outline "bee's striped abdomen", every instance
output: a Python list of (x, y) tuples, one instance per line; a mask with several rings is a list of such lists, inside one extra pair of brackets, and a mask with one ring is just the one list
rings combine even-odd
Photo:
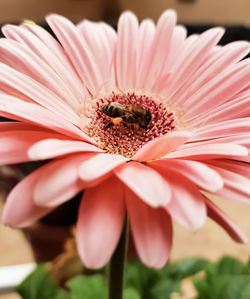
[(121, 104), (117, 103), (110, 103), (112, 104), (108, 104), (103, 107), (103, 113), (107, 115), (108, 116), (113, 117), (111, 118), (121, 117), (125, 115), (124, 108), (125, 107)]

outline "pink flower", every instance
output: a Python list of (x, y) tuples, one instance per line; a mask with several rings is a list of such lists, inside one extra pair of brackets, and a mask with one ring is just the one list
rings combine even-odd
[[(10, 25), (4, 26), (3, 31), (7, 38), (0, 41), (0, 114), (17, 122), (0, 122), (1, 164), (8, 164), (34, 160), (52, 160), (23, 179), (9, 194), (3, 215), (4, 222), (15, 227), (27, 226), (86, 188), (79, 211), (77, 227), (77, 244), (82, 261), (87, 267), (96, 268), (103, 266), (110, 258), (118, 242), (127, 211), (137, 252), (142, 262), (151, 267), (161, 268), (168, 259), (172, 241), (172, 218), (190, 230), (196, 230), (203, 225), (207, 216), (222, 226), (236, 242), (245, 242), (246, 238), (239, 230), (207, 196), (213, 194), (243, 202), (249, 203), (250, 185), (249, 151), (250, 111), (250, 66), (249, 59), (241, 60), (249, 51), (249, 43), (241, 41), (232, 43), (222, 47), (217, 44), (224, 32), (223, 28), (213, 28), (200, 35), (192, 35), (187, 38), (185, 28), (176, 24), (176, 14), (169, 9), (160, 18), (156, 25), (150, 20), (145, 20), (139, 25), (136, 17), (130, 12), (123, 13), (119, 20), (117, 34), (108, 24), (84, 21), (76, 26), (60, 15), (49, 15), (47, 20), (60, 44), (42, 28), (34, 24)], [(123, 116), (117, 119), (109, 116)]]

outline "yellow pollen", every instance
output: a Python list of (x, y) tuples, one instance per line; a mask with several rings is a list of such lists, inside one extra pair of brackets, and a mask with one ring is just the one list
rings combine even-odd
[(24, 23), (34, 25), (36, 24), (35, 21), (28, 19), (24, 19)]
[(113, 123), (114, 125), (118, 125), (121, 121), (122, 122), (123, 119), (120, 117), (115, 118), (113, 119)]

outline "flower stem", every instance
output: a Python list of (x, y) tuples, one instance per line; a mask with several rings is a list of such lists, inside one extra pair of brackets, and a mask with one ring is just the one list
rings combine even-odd
[(117, 247), (111, 259), (109, 266), (109, 291), (108, 298), (111, 299), (122, 299), (123, 297), (123, 292), (124, 272), (125, 264), (127, 248), (127, 243), (129, 228), (128, 218), (126, 217), (123, 230)]

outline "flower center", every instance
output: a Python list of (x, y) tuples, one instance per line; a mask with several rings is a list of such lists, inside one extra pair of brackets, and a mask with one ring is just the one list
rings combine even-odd
[(90, 121), (83, 131), (88, 135), (95, 140), (102, 149), (111, 154), (119, 154), (129, 158), (133, 156), (138, 149), (151, 140), (174, 130), (176, 127), (174, 116), (172, 112), (167, 109), (162, 102), (157, 102), (150, 96), (142, 95), (138, 95), (134, 93), (127, 93), (122, 94), (113, 92), (113, 93), (92, 102), (87, 111), (86, 114)]

